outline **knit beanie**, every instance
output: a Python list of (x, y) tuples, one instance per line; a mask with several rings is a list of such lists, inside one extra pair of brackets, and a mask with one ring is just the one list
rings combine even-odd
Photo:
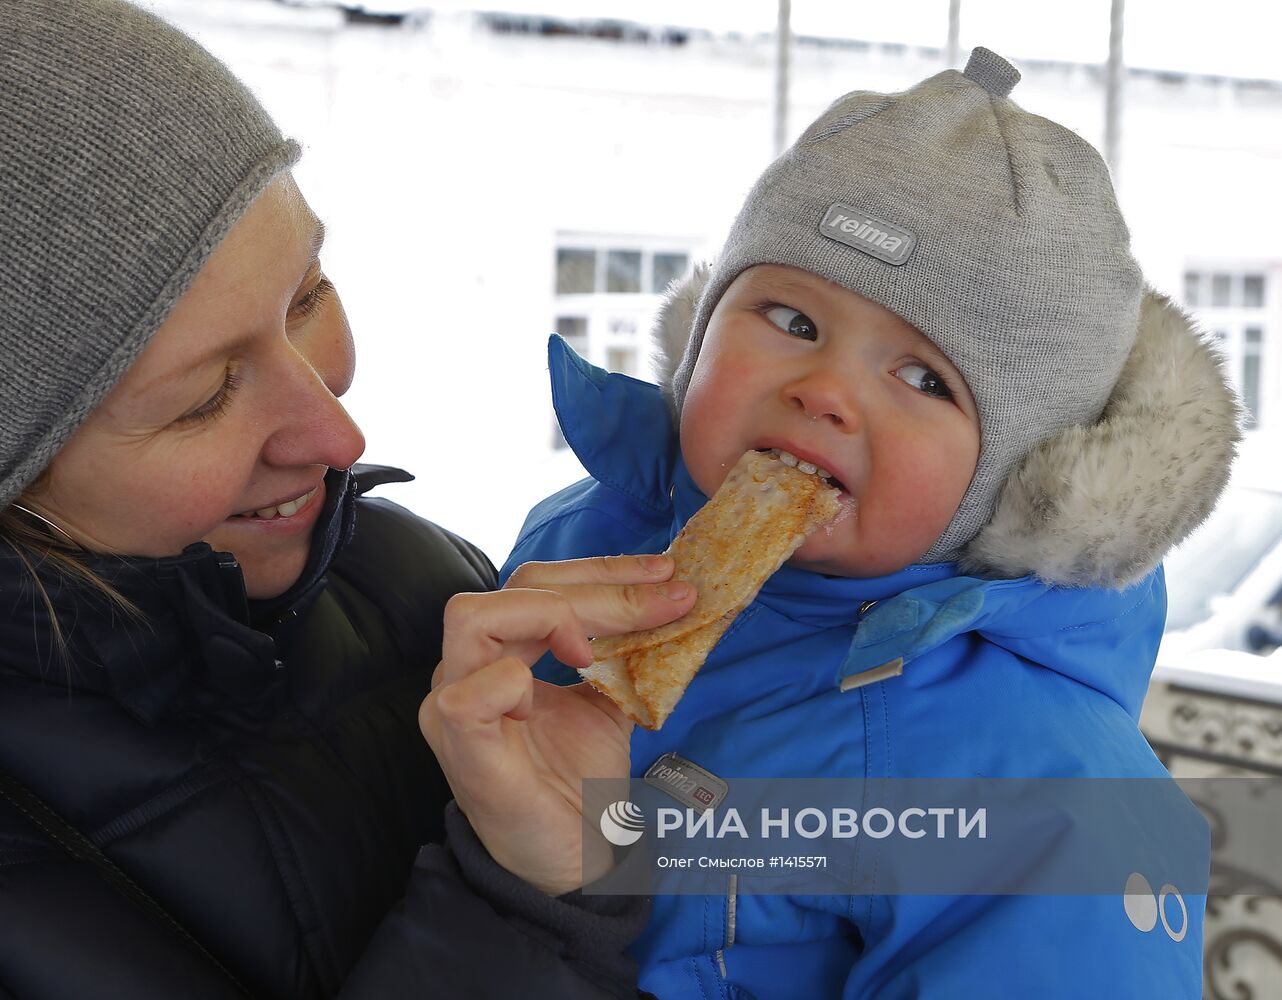
[(837, 100), (758, 180), (740, 211), (697, 304), (691, 336), (670, 386), (679, 413), (710, 316), (727, 287), (745, 268), (764, 263), (796, 266), (850, 289), (897, 314), (932, 340), (960, 370), (979, 408), (981, 445), (976, 472), (951, 523), (921, 561), (950, 562), (989, 520), (1006, 477), (1035, 445), (1069, 426), (1094, 423), (1101, 413), (1136, 337), (1142, 283), (1105, 164), (1095, 149), (1067, 128), (1018, 108), (1007, 96), (1020, 78), (1013, 66), (987, 49), (975, 48), (963, 73), (947, 70), (902, 93), (853, 92)]
[(129, 368), (220, 242), (269, 183), (299, 158), (300, 147), (284, 138), (255, 98), (221, 62), (176, 28), (123, 0), (4, 0), (0, 23), (0, 510), (18, 497)]

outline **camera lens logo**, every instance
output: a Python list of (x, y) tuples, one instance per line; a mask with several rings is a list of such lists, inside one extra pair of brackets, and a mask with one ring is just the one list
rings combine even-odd
[(600, 826), (603, 835), (613, 845), (622, 847), (632, 845), (641, 838), (644, 832), (644, 817), (639, 807), (629, 801), (621, 800), (613, 803), (606, 808), (601, 815)]

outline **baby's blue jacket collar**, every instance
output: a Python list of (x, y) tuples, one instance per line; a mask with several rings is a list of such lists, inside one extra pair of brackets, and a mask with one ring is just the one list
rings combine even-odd
[(678, 441), (668, 406), (657, 386), (598, 368), (577, 355), (560, 336), (554, 335), (549, 338), (549, 366), (553, 404), (564, 437), (586, 470), (599, 482), (619, 492), (656, 517), (666, 518), (671, 509), (670, 486), (679, 454)]

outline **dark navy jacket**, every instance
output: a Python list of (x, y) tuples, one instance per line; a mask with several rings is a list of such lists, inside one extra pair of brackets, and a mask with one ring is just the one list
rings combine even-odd
[[(417, 711), (440, 653), (442, 606), (453, 593), (493, 588), (493, 569), (480, 550), (384, 499), (356, 499), (357, 478), (331, 471), (328, 500), (303, 577), (289, 593), (271, 602), (248, 602), (236, 560), (201, 543), (165, 560), (96, 558), (90, 563), (145, 613), (135, 622), (46, 573), (45, 580), (69, 646), (66, 658), (55, 648), (48, 616), (14, 554), (0, 551), (0, 765), (91, 840), (188, 932), (213, 959), (102, 878), (93, 863), (72, 860), (31, 818), (0, 797), (0, 995), (22, 998), (205, 998), (243, 995), (297, 1000), (324, 997), (598, 997), (636, 994), (621, 950), (639, 927), (637, 901), (546, 897), (495, 865), (452, 803), (449, 788), (417, 726)], [(396, 470), (357, 466), (361, 489), (408, 477)]]

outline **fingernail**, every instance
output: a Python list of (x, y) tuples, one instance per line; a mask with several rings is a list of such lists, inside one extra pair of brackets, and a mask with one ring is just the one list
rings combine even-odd
[(658, 573), (666, 571), (668, 569), (670, 561), (669, 557), (662, 555), (643, 555), (638, 557), (642, 569), (648, 573)]
[(685, 599), (691, 594), (691, 586), (687, 583), (678, 581), (660, 585), (656, 588), (660, 594), (669, 599), (675, 601), (680, 601)]

